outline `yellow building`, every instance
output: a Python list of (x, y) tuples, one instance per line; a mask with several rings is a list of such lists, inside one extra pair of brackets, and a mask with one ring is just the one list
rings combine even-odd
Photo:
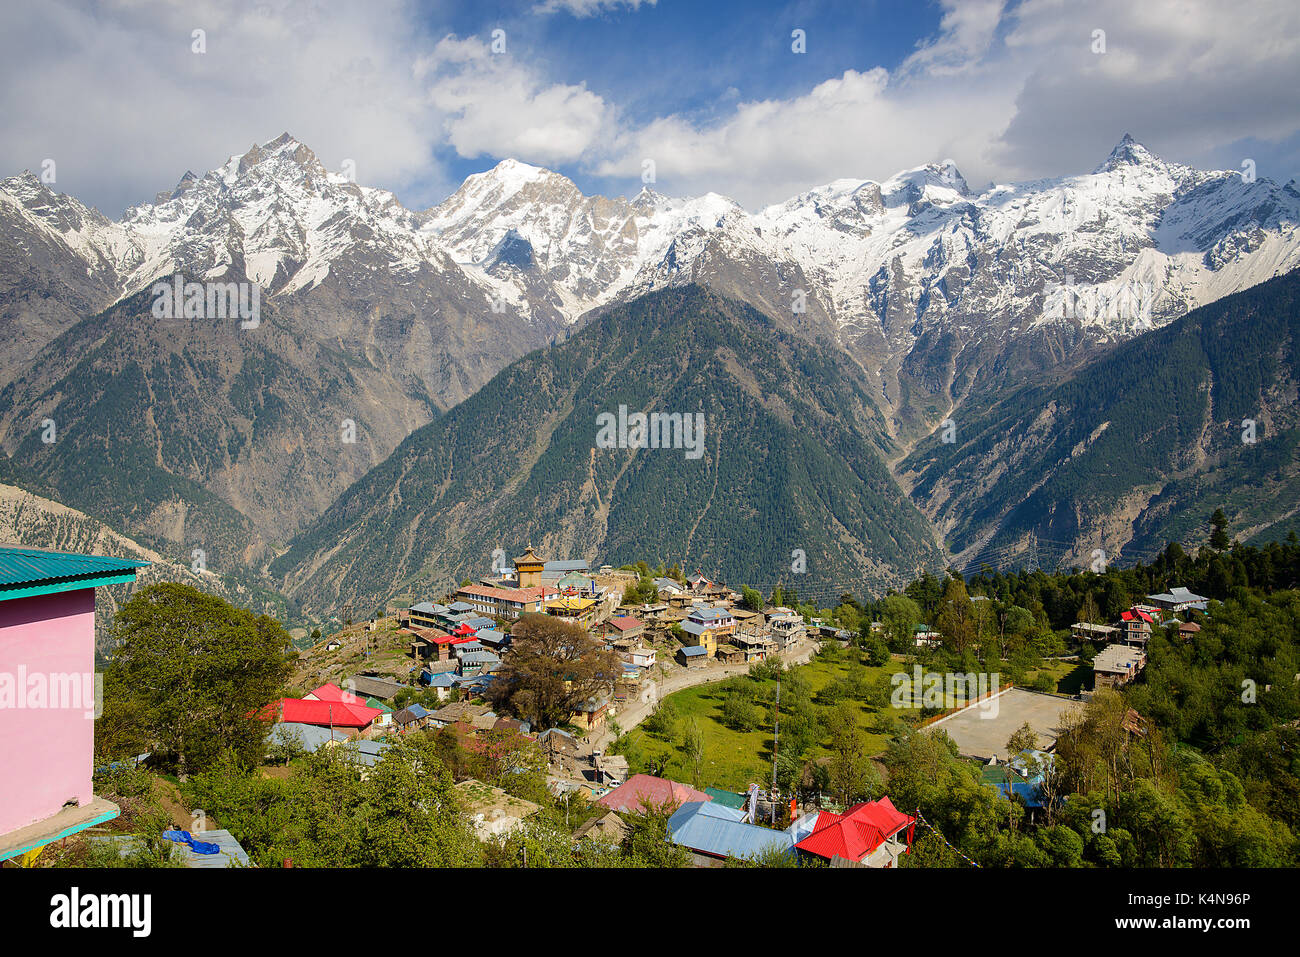
[(535, 554), (533, 547), (529, 544), (524, 555), (519, 557), (514, 560), (519, 588), (539, 587), (542, 583), (541, 578), (545, 562)]
[(573, 623), (583, 623), (591, 618), (598, 603), (594, 599), (571, 596), (562, 596), (545, 603), (544, 609), (546, 613)]
[(717, 639), (729, 637), (736, 632), (736, 621), (727, 608), (696, 607), (681, 625), (683, 633), (682, 640), (684, 645), (702, 647), (706, 649), (707, 657), (711, 659), (717, 655)]

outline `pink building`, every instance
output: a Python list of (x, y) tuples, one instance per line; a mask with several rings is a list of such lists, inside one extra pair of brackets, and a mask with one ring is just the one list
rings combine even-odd
[(137, 570), (149, 562), (0, 546), (0, 861), (20, 856), (118, 815), (118, 807), (93, 795), (94, 718), (96, 709), (94, 639), (96, 586), (134, 582)]

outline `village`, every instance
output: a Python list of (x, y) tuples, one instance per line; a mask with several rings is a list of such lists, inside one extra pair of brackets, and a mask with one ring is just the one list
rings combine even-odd
[[(624, 833), (619, 816), (646, 806), (669, 807), (669, 839), (688, 849), (698, 867), (768, 852), (815, 856), (835, 866), (892, 867), (907, 847), (916, 820), (894, 807), (886, 796), (836, 811), (798, 808), (796, 799), (753, 781), (744, 791), (693, 786), (651, 774), (630, 774), (626, 757), (605, 750), (615, 739), (646, 720), (661, 699), (691, 686), (724, 680), (772, 657), (790, 665), (807, 663), (826, 641), (847, 646), (855, 636), (832, 621), (810, 620), (786, 606), (747, 607), (744, 595), (698, 572), (680, 579), (656, 576), (654, 601), (627, 601), (642, 574), (605, 565), (593, 571), (585, 560), (545, 560), (530, 546), (510, 566), (463, 585), (439, 601), (416, 601), (384, 623), (374, 618), (321, 643), (327, 656), (359, 645), (364, 668), (322, 683), (302, 698), (281, 700), (272, 739), (301, 741), (306, 750), (352, 742), (363, 764), (376, 762), (393, 735), (447, 729), (469, 747), (500, 747), (511, 738), (536, 744), (545, 758), (548, 789), (559, 799), (591, 801), (606, 812), (585, 822), (579, 833)], [(997, 712), (989, 719), (987, 699), (958, 700), (925, 726), (946, 732), (964, 757), (984, 765), (982, 783), (1034, 810), (1043, 807), (1042, 786), (1060, 725), (1097, 689), (1122, 687), (1141, 673), (1153, 627), (1175, 627), (1184, 639), (1201, 627), (1190, 618), (1205, 614), (1206, 599), (1179, 587), (1125, 610), (1114, 624), (1075, 623), (1070, 637), (1093, 651), (1091, 688), (1071, 697), (1005, 685), (993, 691)], [(495, 674), (511, 653), (512, 630), (526, 614), (543, 615), (583, 629), (620, 662), (610, 693), (579, 703), (563, 727), (534, 728), (525, 719), (497, 714), (485, 698)], [(539, 808), (475, 780), (461, 783), (482, 833), (506, 834)], [(922, 622), (912, 629), (917, 649), (941, 643), (942, 634)], [(1019, 753), (1008, 752), (1008, 742), (1021, 726), (1033, 729), (1032, 744)], [(393, 646), (383, 667), (371, 650), (383, 630)]]
[[(490, 752), (508, 767), (539, 761), (548, 793), (568, 810), (587, 807), (573, 836), (621, 839), (628, 815), (658, 808), (667, 818), (667, 840), (686, 850), (697, 867), (781, 854), (843, 867), (893, 867), (909, 845), (918, 819), (893, 805), (888, 794), (831, 809), (822, 794), (807, 807), (755, 774), (744, 787), (697, 780), (692, 784), (630, 768), (628, 758), (610, 748), (674, 693), (747, 675), (768, 663), (798, 667), (885, 629), (881, 621), (863, 621), (862, 635), (786, 606), (766, 604), (751, 588), (736, 591), (706, 576), (654, 577), (643, 568), (590, 567), (585, 560), (545, 560), (530, 545), (514, 562), (435, 600), (414, 601), (389, 616), (351, 624), (295, 654), (296, 666), (288, 687), (312, 689), (268, 704), (257, 716), (269, 725), (265, 758), (271, 765), (336, 747), (364, 778), (403, 737), (419, 732), (442, 733), (468, 752)], [(1070, 637), (1091, 661), (1092, 686), (1072, 695), (1004, 683), (944, 701), (926, 717), (907, 714), (916, 727), (944, 731), (962, 757), (983, 767), (980, 782), (1034, 813), (1051, 797), (1043, 791), (1059, 730), (1095, 691), (1126, 686), (1142, 672), (1155, 628), (1189, 640), (1207, 619), (1207, 599), (1179, 586), (1124, 610), (1113, 624), (1076, 621)], [(539, 621), (561, 624), (610, 658), (617, 672), (599, 676), (603, 692), (581, 699), (548, 726), (536, 727), (525, 717), (493, 710), (491, 687), (511, 659), (514, 637)], [(97, 584), (130, 580), (142, 563), (7, 548), (2, 555), (16, 611), (30, 610), (29, 620), (5, 626), (16, 645), (75, 603), (83, 618), (66, 636), (70, 651), (87, 638), (85, 610)], [(88, 794), (5, 836), (0, 861), (38, 854), (45, 845), (113, 818), (116, 808)], [(507, 836), (540, 809), (538, 804), (467, 776), (455, 785), (481, 839)], [(190, 866), (241, 866), (249, 859), (229, 831), (206, 831), (199, 843), (181, 828)], [(945, 637), (927, 623), (917, 623), (907, 644), (922, 656)], [(46, 771), (65, 777), (68, 789), (84, 787), (85, 759), (73, 758)], [(29, 773), (41, 755), (20, 753), (3, 773)], [(900, 664), (917, 658), (894, 653), (881, 673), (898, 681)], [(84, 722), (74, 724), (79, 751), (89, 755)], [(1130, 712), (1125, 727), (1144, 734), (1144, 718)]]

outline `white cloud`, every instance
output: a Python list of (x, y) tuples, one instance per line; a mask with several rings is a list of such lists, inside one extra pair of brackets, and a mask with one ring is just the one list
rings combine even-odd
[[(438, 11), (408, 3), (318, 5), (307, 0), (269, 0), (255, 7), (203, 0), (181, 7), (158, 0), (105, 0), (87, 9), (70, 2), (0, 5), (0, 174), (57, 161), (58, 188), (98, 203), (110, 214), (172, 186), (186, 168), (201, 172), (288, 129), (333, 169), (352, 158), (361, 182), (393, 188), (411, 207), (436, 202), (458, 186), (438, 163), (434, 153), (449, 146), (460, 158), (514, 158), (605, 179), (608, 191), (637, 191), (644, 158), (655, 159), (659, 189), (679, 195), (718, 191), (754, 208), (839, 177), (885, 178), (900, 169), (952, 157), (972, 183), (1083, 171), (1097, 164), (1125, 130), (1162, 155), (1189, 162), (1232, 159), (1238, 144), (1280, 144), (1272, 165), (1259, 153), (1261, 175), (1288, 179), (1300, 131), (1300, 5), (1291, 0), (1260, 0), (1248, 5), (1187, 0), (1019, 0), (944, 0), (941, 26), (892, 72), (865, 64), (816, 81), (789, 97), (758, 99), (728, 89), (705, 112), (675, 112), (670, 98), (657, 116), (612, 100), (598, 75), (585, 82), (557, 82), (526, 24), (511, 25), (508, 52), (492, 54), (489, 36), (450, 37), (430, 26)], [(630, 50), (627, 69), (665, 70), (684, 88), (708, 82), (709, 63), (673, 63), (671, 50), (640, 58)], [(584, 17), (638, 4), (604, 0), (545, 0), (539, 6)], [(193, 29), (206, 30), (207, 53), (191, 53)], [(1092, 53), (1094, 30), (1106, 32), (1106, 54)]]
[(417, 62), (416, 76), (428, 84), (428, 99), (443, 115), (447, 140), (461, 157), (509, 157), (547, 164), (564, 164), (579, 160), (591, 151), (603, 129), (613, 122), (613, 112), (603, 99), (582, 85), (546, 84), (533, 68), (513, 59), (509, 52), (492, 53), (491, 44), (476, 38), (444, 37), (430, 56)]
[[(337, 169), (344, 159), (354, 159), (361, 182), (400, 185), (430, 176), (430, 156), (441, 134), (411, 67), (418, 51), (412, 10), (401, 4), (340, 4), (323, 11), (315, 4), (284, 0), (244, 8), (213, 0), (179, 6), (154, 0), (108, 0), (87, 9), (74, 4), (0, 4), (0, 57), (7, 78), (0, 86), (0, 169), (7, 173), (38, 166), (44, 157), (57, 159), (58, 188), (100, 202), (110, 214), (172, 186), (187, 168), (201, 173), (255, 142), (264, 142), (287, 130), (311, 146), (325, 165)], [(192, 31), (205, 30), (206, 53), (192, 53)]]
[[(992, 163), (1009, 174), (1036, 175), (1077, 164), (1080, 156), (1093, 155), (1125, 129), (1162, 155), (1197, 161), (1237, 141), (1251, 139), (1278, 142), (1300, 130), (1300, 6), (1289, 0), (1247, 4), (1150, 0), (1138, 4), (1107, 0), (1082, 6), (1051, 0), (1024, 0), (1006, 37), (1007, 57), (1023, 75), (1013, 113), (989, 152)], [(1104, 30), (1105, 54), (1093, 53), (1093, 33)], [(1296, 172), (1272, 171), (1283, 179)]]
[[(946, 4), (938, 36), (923, 43), (892, 75), (883, 70), (847, 71), (789, 99), (742, 102), (720, 119), (702, 122), (672, 114), (620, 132), (611, 151), (591, 164), (598, 174), (619, 178), (634, 175), (643, 157), (654, 158), (663, 187), (670, 192), (719, 191), (753, 208), (838, 177), (884, 178), (901, 169), (952, 156), (974, 187), (980, 183), (1086, 171), (1098, 164), (1126, 130), (1169, 159), (1205, 163), (1237, 141), (1282, 142), (1300, 130), (1300, 7), (1291, 0), (1266, 0), (1250, 5), (1182, 0), (1097, 0), (1087, 3), (1027, 0), (1008, 10), (1002, 0)], [(1093, 54), (1094, 30), (1106, 31), (1106, 53)], [(1296, 174), (1283, 160), (1270, 174), (1282, 181)]]
[(923, 42), (902, 66), (903, 72), (921, 70), (936, 75), (956, 75), (967, 72), (988, 53), (1006, 6), (1005, 0), (941, 0), (944, 11), (938, 36)]
[(655, 6), (658, 0), (544, 0), (533, 7), (534, 12), (540, 14), (548, 14), (564, 11), (578, 18), (588, 18), (607, 11), (625, 8), (635, 11), (643, 5), (648, 6)]
[(643, 158), (654, 159), (662, 190), (674, 193), (721, 192), (752, 208), (784, 199), (811, 186), (842, 177), (886, 177), (896, 171), (949, 156), (976, 156), (983, 147), (987, 115), (1008, 108), (1012, 94), (970, 84), (939, 97), (928, 89), (896, 87), (883, 67), (863, 72), (850, 70), (790, 99), (743, 102), (720, 122), (702, 128), (679, 116), (668, 116), (620, 136), (614, 153), (596, 166), (597, 175), (628, 178), (639, 172)]

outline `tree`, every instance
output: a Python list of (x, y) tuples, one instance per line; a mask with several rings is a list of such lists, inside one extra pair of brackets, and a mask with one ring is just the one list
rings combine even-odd
[(976, 634), (972, 605), (964, 582), (960, 577), (954, 576), (948, 579), (941, 602), (937, 624), (946, 641), (954, 651), (960, 654), (973, 644)]
[(921, 623), (922, 612), (917, 602), (905, 595), (889, 595), (882, 600), (880, 615), (892, 647), (897, 651), (904, 651), (913, 644), (915, 626)]
[(696, 716), (690, 716), (683, 731), (682, 753), (692, 773), (692, 785), (698, 788), (699, 786), (704, 754), (703, 734)]
[(724, 697), (721, 712), (723, 723), (734, 730), (745, 732), (756, 730), (763, 722), (763, 715), (759, 708), (751, 700), (733, 691), (727, 693)]
[(659, 699), (654, 709), (644, 722), (646, 730), (668, 740), (675, 740), (677, 727), (678, 715), (671, 698)]
[(1228, 521), (1227, 517), (1222, 508), (1218, 507), (1214, 512), (1211, 519), (1212, 530), (1209, 543), (1211, 548), (1221, 553), (1230, 547), (1231, 542), (1226, 532)]
[(476, 858), (478, 850), (467, 830), (450, 774), (439, 762), (433, 742), (425, 735), (399, 737), (362, 783), (362, 801), (351, 811), (359, 831), (354, 866), (417, 867), (453, 867)]
[(873, 800), (880, 792), (883, 783), (871, 760), (866, 738), (856, 719), (857, 708), (846, 702), (833, 709), (829, 722), (831, 730), (831, 758), (829, 764), (829, 782), (836, 799), (846, 807), (863, 800)]
[(622, 816), (629, 829), (623, 843), (624, 852), (634, 866), (661, 868), (682, 868), (690, 866), (691, 860), (689, 853), (685, 848), (668, 839), (667, 821), (674, 808), (670, 806), (663, 807), (643, 806), (640, 812)]
[(1026, 751), (1032, 751), (1037, 749), (1038, 735), (1026, 721), (1008, 739), (1006, 746), (1008, 758), (1012, 758)]
[(617, 656), (580, 627), (543, 614), (525, 613), (512, 630), (511, 652), (495, 675), (488, 691), (493, 703), (531, 721), (534, 727), (546, 728), (566, 723), (580, 704), (611, 695), (620, 668)]
[(118, 611), (112, 634), (114, 652), (105, 680), (105, 714), (130, 714), (156, 753), (174, 756), (180, 777), (209, 766), (226, 748), (250, 763), (262, 759), (267, 725), (257, 714), (276, 698), (289, 672), (290, 637), (276, 620), (234, 607), (221, 599), (177, 583), (157, 583), (138, 592)]
[(761, 612), (764, 606), (764, 602), (763, 597), (760, 592), (748, 586), (742, 586), (741, 591), (743, 600), (742, 602), (745, 607), (752, 611)]
[(181, 790), (191, 806), (202, 807), (231, 831), (260, 866), (278, 866), (288, 858), (298, 867), (423, 867), (476, 866), (482, 859), (482, 847), (473, 834), (432, 735), (416, 734), (399, 737), (363, 779), (358, 767), (341, 748), (324, 748), (303, 758), (288, 779), (271, 779), (225, 758), (194, 777)]
[(1083, 601), (1080, 604), (1078, 612), (1078, 620), (1085, 623), (1096, 624), (1100, 621), (1101, 614), (1091, 590), (1085, 594)]
[(890, 652), (889, 647), (884, 640), (872, 634), (864, 641), (863, 646), (864, 657), (867, 664), (873, 667), (878, 667), (888, 664), (890, 660)]

